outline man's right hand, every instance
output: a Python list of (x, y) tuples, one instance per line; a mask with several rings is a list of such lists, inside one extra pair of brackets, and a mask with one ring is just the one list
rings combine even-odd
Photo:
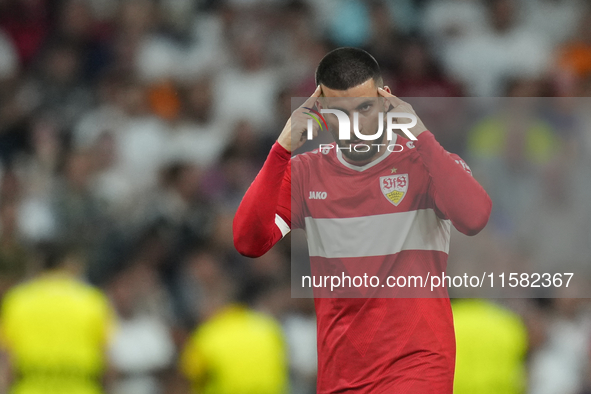
[[(304, 104), (294, 111), (286, 124), (277, 141), (284, 148), (290, 152), (294, 151), (300, 147), (306, 142), (307, 124), (308, 119), (312, 119), (306, 113), (310, 111), (304, 108), (306, 107), (311, 108), (315, 105), (317, 100), (321, 93), (321, 89), (319, 85), (314, 92), (304, 103)], [(313, 136), (316, 137), (318, 135), (319, 127), (316, 122), (312, 122), (313, 126)]]

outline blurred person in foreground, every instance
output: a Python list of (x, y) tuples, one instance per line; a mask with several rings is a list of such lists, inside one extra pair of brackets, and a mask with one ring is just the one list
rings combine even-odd
[(200, 294), (198, 307), (202, 322), (191, 336), (181, 354), (180, 364), (181, 372), (190, 380), (194, 394), (283, 394), (287, 392), (288, 375), (286, 349), (280, 325), (272, 317), (251, 309), (246, 303), (237, 302), (239, 291), (234, 281), (222, 267), (222, 263), (215, 253), (207, 251), (195, 251), (189, 258), (188, 273), (194, 280)]
[(10, 388), (7, 392), (14, 394), (98, 394), (103, 393), (101, 380), (108, 366), (106, 352), (113, 325), (113, 313), (107, 299), (102, 292), (84, 283), (76, 277), (81, 266), (77, 255), (72, 252), (66, 252), (60, 246), (43, 246), (41, 253), (43, 269), (40, 275), (15, 287), (7, 293), (3, 301), (0, 319), (0, 336), (3, 349), (8, 355), (10, 371)]
[(526, 385), (526, 370), (525, 363), (528, 344), (528, 337), (525, 325), (517, 314), (488, 300), (472, 299), (459, 299), (452, 302), (457, 349), (454, 394), (495, 394), (499, 393), (508, 394), (518, 394), (523, 393)]
[[(361, 135), (341, 140), (334, 124), (327, 127), (336, 142), (313, 151), (290, 157), (306, 140), (307, 111), (314, 107), (340, 110), (359, 119), (358, 129), (366, 136), (378, 135), (379, 113), (393, 111), (416, 115), (412, 107), (392, 94), (389, 87), (384, 85), (379, 65), (369, 53), (357, 48), (338, 48), (328, 53), (321, 61), (316, 72), (317, 90), (304, 104), (293, 112), (258, 175), (244, 197), (234, 219), (234, 243), (239, 252), (252, 258), (263, 255), (293, 229), (300, 228), (307, 232), (311, 269), (315, 277), (381, 275), (377, 286), (337, 286), (337, 292), (313, 284), (318, 325), (318, 393), (352, 392), (361, 393), (435, 393), (448, 394), (452, 393), (455, 356), (455, 340), (451, 308), (445, 285), (438, 293), (422, 292), (415, 286), (412, 297), (378, 285), (401, 273), (426, 277), (428, 268), (432, 272), (446, 269), (452, 223), (464, 235), (475, 235), (486, 226), (491, 210), (491, 200), (461, 158), (444, 150), (418, 117), (404, 136), (393, 133), (390, 141), (384, 132), (368, 150), (355, 148), (363, 144)], [(376, 142), (385, 145), (387, 140), (403, 148), (379, 149)]]

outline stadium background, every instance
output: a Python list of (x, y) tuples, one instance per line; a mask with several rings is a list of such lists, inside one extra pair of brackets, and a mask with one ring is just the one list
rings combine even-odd
[[(315, 366), (315, 326), (312, 300), (290, 298), (289, 239), (260, 259), (242, 258), (233, 249), (231, 225), (234, 211), (290, 114), (290, 97), (307, 97), (314, 89), (314, 69), (326, 51), (339, 46), (365, 47), (381, 64), (387, 83), (398, 97), (463, 97), (468, 96), (547, 97), (587, 97), (591, 91), (591, 14), (584, 0), (401, 0), (397, 1), (165, 0), (0, 0), (0, 293), (39, 275), (39, 246), (53, 241), (67, 246), (81, 279), (99, 287), (109, 298), (118, 318), (108, 354), (113, 374), (106, 392), (134, 394), (191, 392), (179, 362), (193, 332), (236, 298), (275, 319), (286, 342), (290, 384), (294, 394), (314, 393)], [(522, 143), (496, 144), (478, 139), (478, 130), (448, 128), (433, 132), (446, 149), (465, 157), (492, 196), (495, 208), (489, 226), (475, 240), (455, 237), (449, 262), (485, 258), (511, 266), (541, 259), (554, 266), (566, 262), (584, 267), (589, 263), (591, 217), (585, 186), (591, 185), (591, 134), (584, 116), (577, 122), (559, 112), (532, 130), (492, 130)], [(462, 362), (464, 387), (489, 379), (510, 380), (523, 389), (469, 389), (457, 392), (527, 392), (537, 394), (581, 394), (591, 389), (591, 311), (588, 299), (507, 300), (494, 305), (482, 301), (458, 305), (458, 350), (474, 349), (470, 363)], [(249, 340), (235, 333), (228, 344)]]

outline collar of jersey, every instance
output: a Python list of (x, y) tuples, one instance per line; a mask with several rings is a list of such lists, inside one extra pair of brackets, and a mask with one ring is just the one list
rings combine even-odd
[[(362, 166), (354, 165), (348, 162), (344, 159), (341, 151), (337, 149), (336, 154), (337, 158), (341, 164), (348, 168), (356, 171), (361, 172), (374, 166), (378, 164), (389, 156), (392, 152), (387, 149), (386, 148), (386, 152), (382, 156), (377, 159)], [(391, 141), (392, 145), (396, 143), (398, 135), (395, 134), (393, 141)]]

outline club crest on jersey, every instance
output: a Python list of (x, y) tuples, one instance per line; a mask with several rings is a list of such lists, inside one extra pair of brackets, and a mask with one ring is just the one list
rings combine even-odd
[(380, 188), (383, 194), (392, 204), (396, 206), (400, 203), (407, 193), (408, 187), (408, 181), (409, 179), (408, 174), (398, 174), (394, 175), (384, 176), (379, 178), (380, 184)]

